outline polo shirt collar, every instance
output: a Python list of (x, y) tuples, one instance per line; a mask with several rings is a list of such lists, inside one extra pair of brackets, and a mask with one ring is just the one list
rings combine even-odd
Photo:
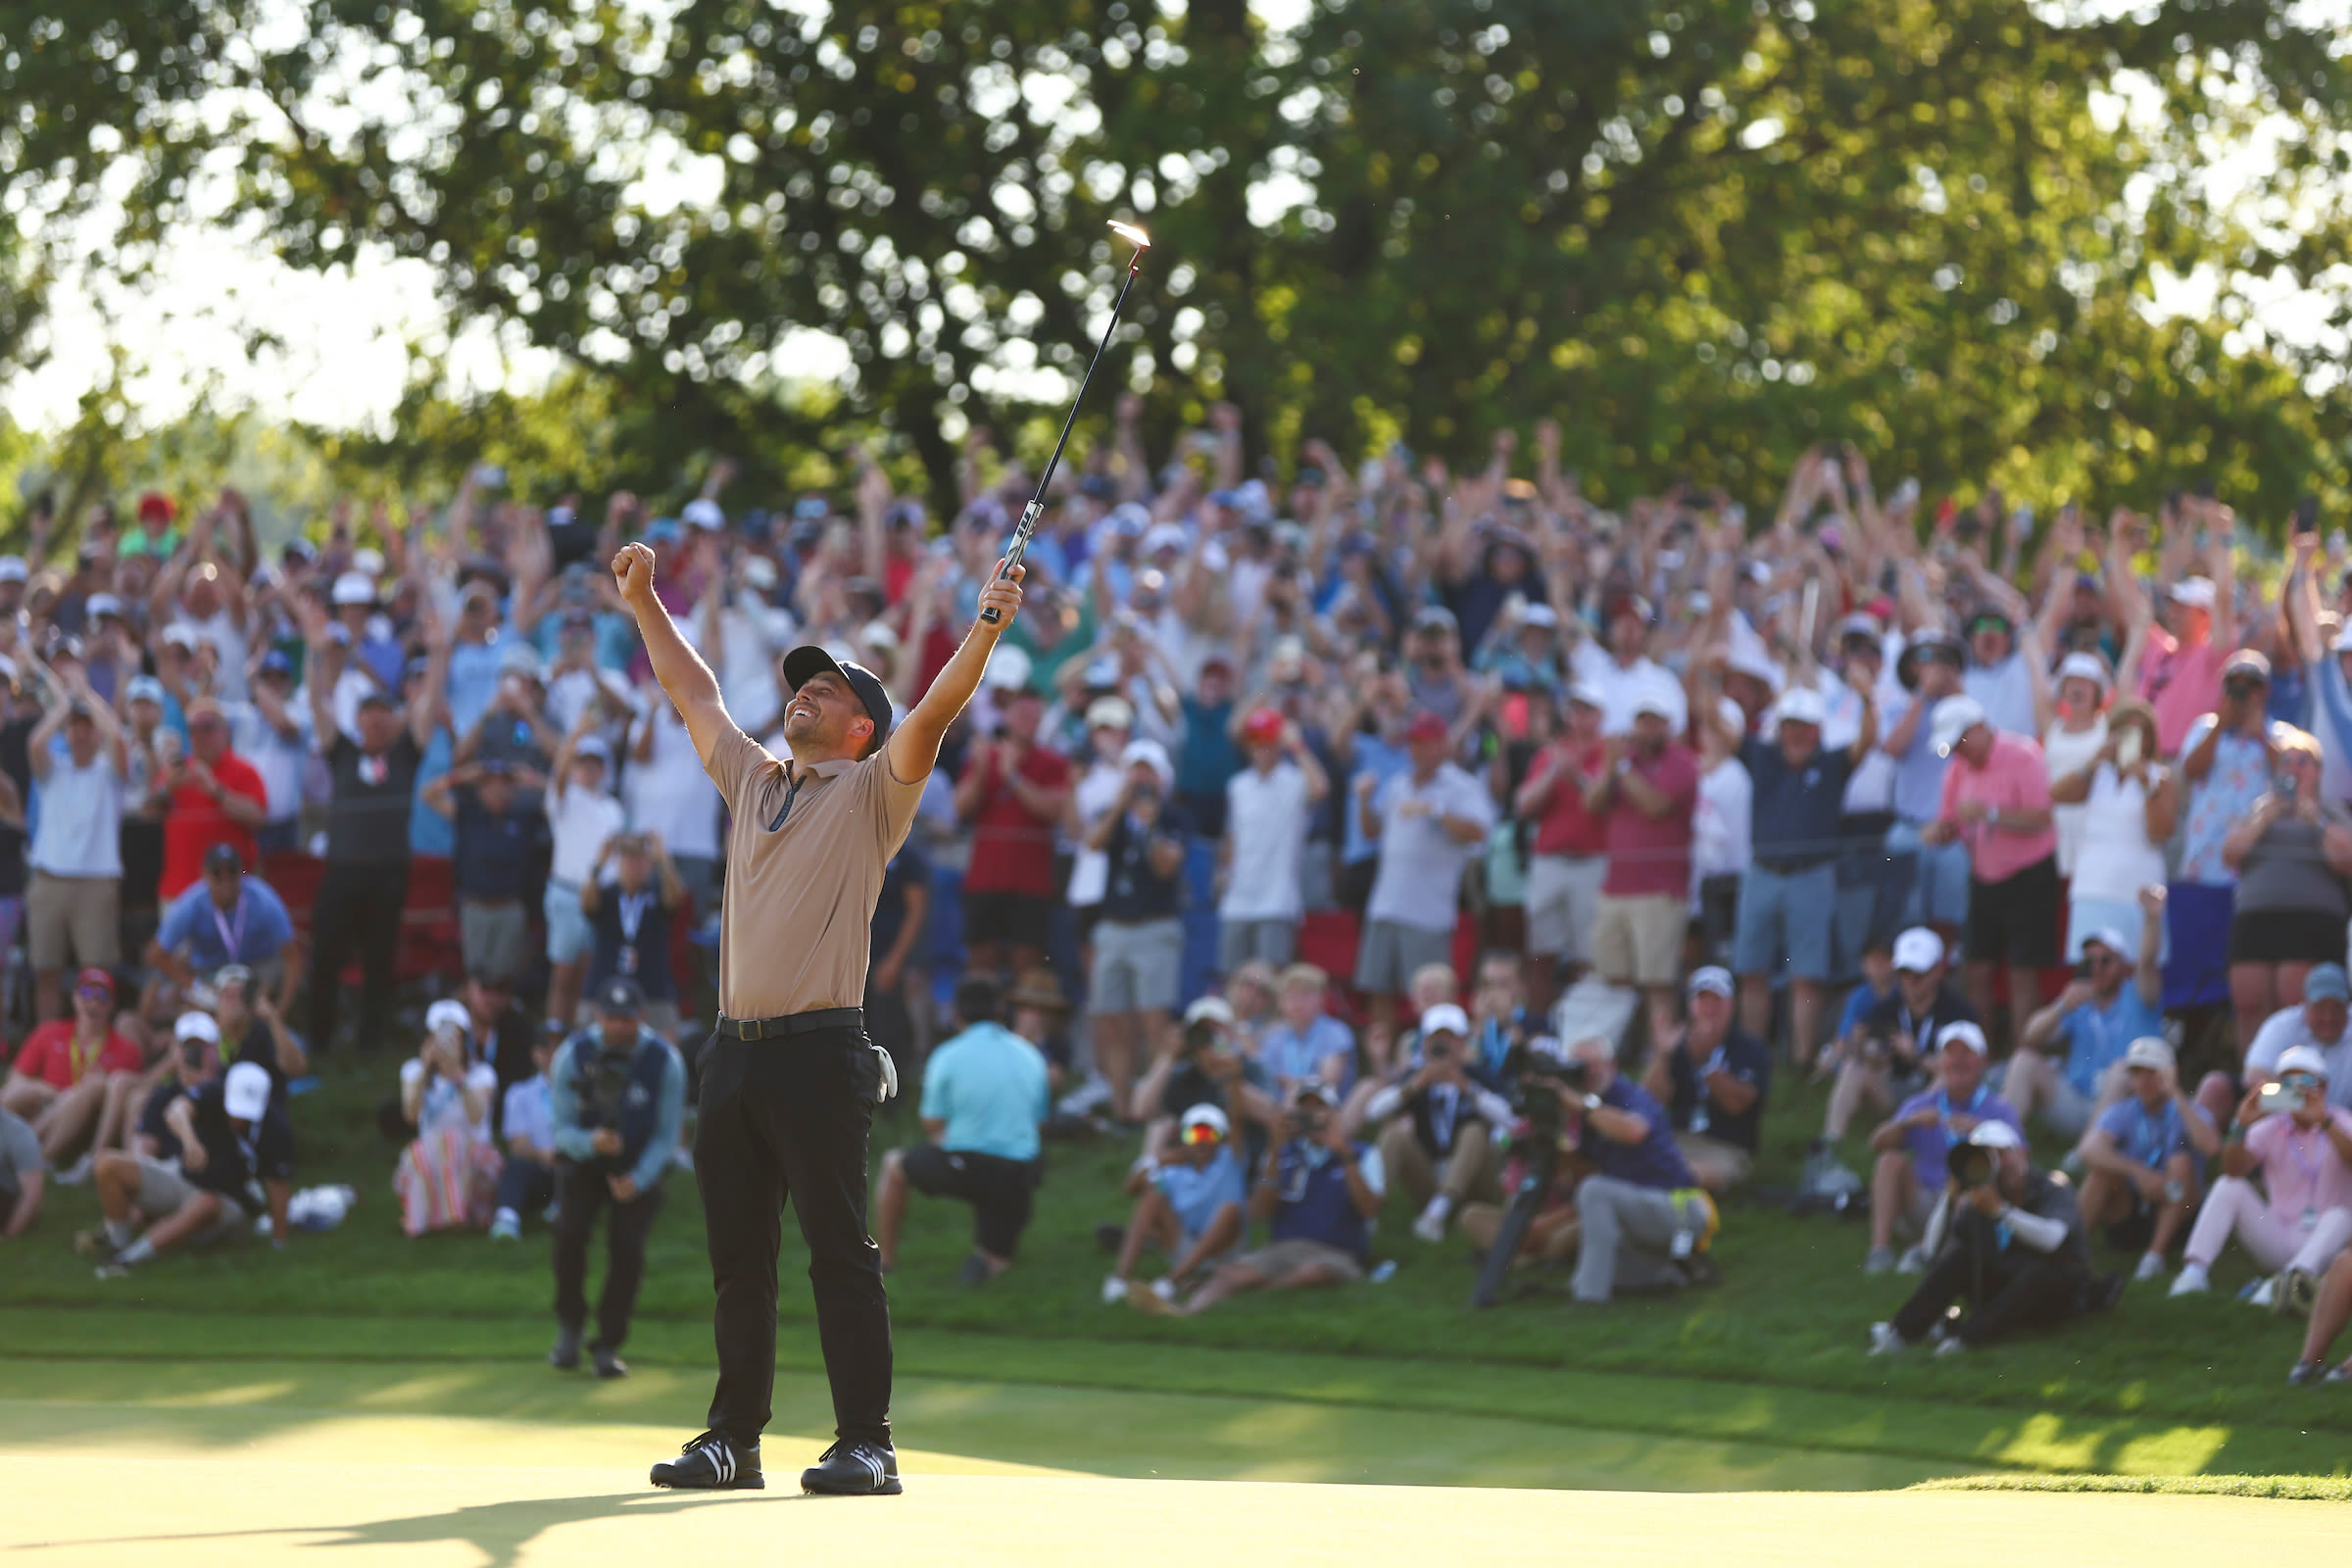
[(854, 759), (834, 759), (821, 762), (804, 765), (793, 760), (790, 771), (796, 775), (806, 774), (828, 780), (854, 768), (857, 764)]

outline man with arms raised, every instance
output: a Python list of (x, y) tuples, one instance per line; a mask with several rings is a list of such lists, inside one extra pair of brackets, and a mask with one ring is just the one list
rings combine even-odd
[(780, 1209), (790, 1200), (808, 1247), (819, 1334), (835, 1407), (838, 1441), (801, 1478), (805, 1491), (877, 1495), (901, 1492), (888, 1417), (893, 1353), (879, 1251), (866, 1230), (867, 1142), (875, 1105), (895, 1088), (896, 1069), (866, 1036), (862, 1015), (872, 915), (888, 862), (906, 837), (944, 734), (975, 690), (998, 639), (1019, 612), (1021, 570), (991, 578), (978, 603), (998, 620), (980, 620), (896, 731), (889, 694), (872, 672), (807, 645), (785, 655), (780, 671), (792, 694), (782, 722), (790, 759), (774, 759), (729, 718), (714, 675), (689, 646), (656, 595), (653, 551), (633, 542), (612, 565), (660, 681), (731, 812), (721, 928), (718, 1029), (704, 1057), (695, 1158), (716, 1293), (714, 1327), (720, 1373), (705, 1432), (651, 1474), (655, 1486), (703, 1489), (762, 1488), (759, 1437), (771, 1415)]

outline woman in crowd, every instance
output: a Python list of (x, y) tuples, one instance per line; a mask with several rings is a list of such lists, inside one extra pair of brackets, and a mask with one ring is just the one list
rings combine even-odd
[(2055, 716), (2042, 735), (2043, 752), (2053, 792), (2052, 822), (2057, 842), (2056, 853), (2061, 880), (2073, 877), (2088, 806), (2071, 797), (2059, 797), (2059, 782), (2085, 768), (2099, 756), (2108, 739), (2111, 687), (2106, 666), (2096, 656), (2076, 652), (2065, 657), (2058, 668), (2058, 688)]
[(2345, 879), (2352, 874), (2352, 812), (2320, 799), (2322, 758), (2318, 743), (2305, 731), (2276, 725), (2273, 739), (2277, 772), (2273, 787), (2226, 836), (2222, 856), (2239, 879), (2229, 943), (2231, 1004), (2241, 1022), (2240, 1041), (2252, 1040), (2244, 1020), (2260, 1021), (2275, 1010), (2302, 1003), (2304, 978), (2313, 965), (2345, 958), (2347, 917), (2352, 914)]
[[(2166, 880), (2165, 847), (2178, 819), (2180, 794), (2177, 773), (2157, 759), (2157, 723), (2149, 706), (2135, 699), (2121, 703), (2100, 720), (2101, 742), (2087, 759), (2061, 772), (2053, 747), (2051, 798), (2058, 812), (2072, 813), (2075, 830), (2070, 889), (2068, 961), (2080, 959), (2084, 935), (2105, 928), (2133, 931), (2140, 916), (2138, 890)], [(2067, 854), (2066, 821), (2061, 820), (2060, 855)], [(2062, 686), (2088, 685), (2072, 676)], [(2053, 738), (2064, 733), (2064, 723), (2051, 729)], [(2067, 662), (2091, 659), (2079, 653)]]
[(468, 1011), (463, 1003), (447, 999), (434, 1003), (426, 1014), (427, 1037), (418, 1054), (401, 1068), (401, 1112), (416, 1134), (400, 1154), (393, 1181), (405, 1232), (412, 1237), (440, 1229), (486, 1226), (491, 1218), (502, 1161), (491, 1135), (491, 1105), (498, 1087), (496, 1069), (478, 1054), (470, 1038)]

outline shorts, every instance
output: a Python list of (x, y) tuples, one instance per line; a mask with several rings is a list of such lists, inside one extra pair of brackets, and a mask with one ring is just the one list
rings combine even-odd
[(1923, 924), (1958, 928), (1966, 922), (1970, 891), (1970, 857), (1966, 845), (1956, 841), (1936, 846), (1923, 843), (1919, 825), (1899, 820), (1886, 830), (1886, 849), (1888, 858), (1897, 862), (1895, 875), (1904, 891), (1897, 924), (1904, 927)]
[(1833, 976), (1833, 933), (1838, 898), (1838, 869), (1835, 861), (1827, 860), (1795, 871), (1774, 871), (1760, 862), (1751, 866), (1744, 879), (1738, 907), (1733, 968), (1740, 976), (1785, 974), (1793, 979), (1824, 983)]
[(1358, 989), (1372, 995), (1402, 995), (1408, 992), (1412, 976), (1422, 968), (1432, 964), (1451, 965), (1452, 929), (1430, 931), (1393, 921), (1372, 918), (1364, 924), (1354, 981)]
[(37, 869), (31, 872), (26, 898), (27, 955), (34, 969), (52, 971), (72, 966), (111, 967), (120, 961), (120, 879), (109, 877), (61, 877)]
[(963, 895), (963, 932), (967, 948), (980, 941), (1042, 952), (1048, 946), (1051, 920), (1055, 904), (1050, 897), (1013, 893), (975, 893), (967, 890)]
[(2229, 938), (2229, 956), (2230, 963), (2345, 963), (2347, 955), (2347, 927), (2342, 915), (2309, 910), (2238, 910), (2233, 912)]
[[(1964, 956), (1971, 962), (2006, 962), (2018, 968), (2042, 968), (2056, 963), (2063, 947), (2060, 929), (2064, 896), (2052, 855), (1996, 883), (1971, 879), (1969, 910), (1964, 939)], [(2339, 949), (2343, 940), (2340, 927), (2337, 934)]]
[(1218, 970), (1229, 976), (1250, 960), (1260, 961), (1279, 971), (1295, 958), (1300, 923), (1298, 919), (1220, 919), (1218, 934)]
[(557, 964), (572, 964), (588, 956), (594, 946), (593, 929), (581, 906), (578, 886), (550, 879), (542, 902), (547, 930), (546, 952), (549, 962)]
[(1598, 901), (1608, 862), (1604, 856), (1543, 855), (1534, 856), (1526, 877), (1527, 948), (1532, 955), (1554, 956), (1571, 964), (1591, 961)]
[(1603, 894), (1596, 899), (1592, 944), (1592, 964), (1609, 983), (1658, 987), (1677, 983), (1688, 917), (1685, 900), (1671, 895), (1612, 896)]
[[(190, 1181), (177, 1164), (143, 1155), (135, 1155), (141, 1177), (139, 1192), (132, 1201), (134, 1209), (152, 1222), (176, 1212), (205, 1190)], [(215, 1221), (187, 1240), (190, 1246), (201, 1246), (232, 1233), (249, 1221), (242, 1203), (229, 1196), (215, 1194), (220, 1208)]]
[(974, 1211), (974, 1244), (979, 1250), (1001, 1258), (1011, 1258), (1031, 1213), (1037, 1175), (1035, 1164), (973, 1152), (950, 1152), (928, 1143), (905, 1151), (901, 1165), (915, 1190), (928, 1196), (953, 1198), (970, 1203)]
[(461, 898), (459, 907), (462, 955), (467, 974), (480, 974), (509, 982), (519, 979), (528, 963), (529, 954), (527, 909), (518, 899), (490, 904)]
[(1087, 1006), (1091, 1015), (1169, 1011), (1179, 998), (1184, 940), (1181, 920), (1170, 917), (1130, 923), (1104, 919), (1095, 926)]
[(1334, 1274), (1336, 1282), (1354, 1283), (1364, 1279), (1364, 1270), (1359, 1260), (1340, 1249), (1315, 1241), (1296, 1238), (1271, 1242), (1262, 1248), (1242, 1254), (1233, 1260), (1235, 1266), (1248, 1269), (1270, 1281), (1281, 1278), (1310, 1264), (1320, 1264)]

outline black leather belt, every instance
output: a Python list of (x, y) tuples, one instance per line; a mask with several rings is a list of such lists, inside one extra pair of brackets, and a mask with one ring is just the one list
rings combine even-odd
[(863, 1009), (858, 1005), (813, 1010), (789, 1016), (759, 1019), (737, 1019), (721, 1016), (716, 1022), (716, 1033), (727, 1038), (752, 1042), (845, 1029), (863, 1030)]

